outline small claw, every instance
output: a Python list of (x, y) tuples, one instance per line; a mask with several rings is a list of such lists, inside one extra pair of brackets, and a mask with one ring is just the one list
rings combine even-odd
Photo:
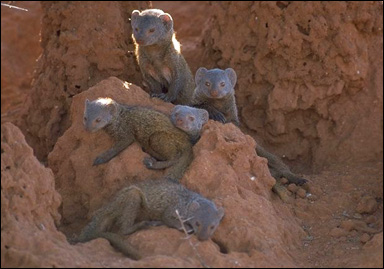
[(152, 94), (152, 98), (153, 97), (163, 100), (166, 99), (166, 95), (163, 93), (156, 93)]
[(154, 162), (153, 158), (149, 157), (145, 157), (147, 158), (144, 158), (143, 162), (145, 166), (149, 169), (152, 168)]
[(159, 98), (159, 95), (161, 94), (157, 93), (151, 93), (150, 96), (152, 98), (157, 97), (155, 98)]
[(216, 121), (218, 121), (222, 123), (226, 123), (226, 119), (224, 115), (220, 113), (221, 114), (217, 114), (213, 115), (212, 119)]
[(166, 102), (172, 102), (172, 98), (170, 98), (167, 94), (161, 93), (157, 94), (152, 94), (151, 97), (155, 97), (162, 100)]
[(98, 157), (94, 160), (93, 165), (94, 166), (95, 166), (105, 163), (104, 159), (102, 157)]
[(308, 182), (308, 180), (301, 178), (297, 180), (296, 185), (302, 186), (303, 185)]

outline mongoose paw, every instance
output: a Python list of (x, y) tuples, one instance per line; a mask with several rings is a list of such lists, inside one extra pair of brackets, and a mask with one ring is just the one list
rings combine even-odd
[(160, 99), (166, 102), (169, 102), (174, 101), (170, 99), (172, 98), (169, 98), (169, 96), (163, 93), (154, 93), (156, 94), (152, 94), (151, 97), (155, 97)]
[(152, 169), (153, 165), (155, 161), (155, 159), (151, 157), (145, 157), (143, 161), (144, 165), (149, 169)]
[(300, 186), (303, 185), (309, 181), (303, 178), (299, 178), (295, 183), (295, 184)]
[(107, 160), (103, 160), (105, 159), (99, 156), (94, 160), (93, 165), (94, 166), (96, 166), (107, 162)]
[(224, 115), (221, 113), (217, 113), (213, 115), (212, 114), (212, 119), (216, 121), (218, 121), (224, 124), (226, 123), (226, 119)]

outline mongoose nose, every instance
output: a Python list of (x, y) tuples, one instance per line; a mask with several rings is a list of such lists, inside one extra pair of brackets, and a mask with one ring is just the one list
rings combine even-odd
[(218, 90), (213, 90), (209, 93), (211, 93), (211, 96), (216, 97), (217, 97), (219, 93)]
[(197, 237), (199, 241), (205, 241), (209, 239), (211, 237), (209, 235), (205, 235), (204, 233), (204, 235), (200, 234), (197, 234)]

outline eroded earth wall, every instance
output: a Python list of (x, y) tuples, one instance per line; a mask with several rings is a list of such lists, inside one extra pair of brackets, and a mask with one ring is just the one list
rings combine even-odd
[(213, 19), (204, 40), (206, 49), (205, 55), (207, 67), (234, 68), (238, 76), (238, 85), (235, 91), (244, 131), (251, 133), (276, 153), (286, 157), (285, 161), (294, 160), (308, 168), (318, 168), (336, 162), (346, 162), (382, 159), (383, 140), (383, 5), (379, 2), (291, 2), (287, 1), (249, 2), (212, 2), (211, 7), (214, 12)]

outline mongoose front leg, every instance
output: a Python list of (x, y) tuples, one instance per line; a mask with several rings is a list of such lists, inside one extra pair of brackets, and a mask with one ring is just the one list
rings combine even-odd
[[(169, 227), (171, 227), (177, 229), (181, 231), (182, 230), (182, 226), (178, 218), (176, 213), (177, 205), (175, 205), (167, 208), (164, 212), (162, 218), (163, 223)], [(179, 210), (178, 208), (179, 213), (181, 212), (180, 208)], [(183, 217), (182, 215), (181, 217)]]
[(128, 257), (135, 260), (140, 260), (141, 256), (136, 248), (130, 245), (123, 240), (121, 235), (109, 232), (104, 232), (99, 235), (99, 236), (109, 241), (111, 245)]
[(156, 97), (157, 94), (161, 94), (162, 92), (162, 88), (163, 88), (160, 82), (159, 82), (149, 75), (144, 75), (143, 78), (144, 81), (143, 82), (144, 85), (149, 88), (151, 98), (152, 97)]
[(122, 151), (126, 148), (133, 143), (133, 138), (129, 140), (120, 141), (114, 144), (113, 147), (101, 154), (94, 160), (93, 165), (94, 166), (96, 166), (107, 162), (116, 156)]
[(293, 183), (297, 185), (302, 185), (308, 182), (309, 181), (303, 178), (299, 177), (291, 172), (285, 172), (284, 174), (283, 172), (283, 177), (284, 177), (290, 182), (288, 183)]
[(225, 122), (226, 124), (227, 120), (223, 113), (220, 112), (220, 111), (213, 107), (209, 105), (205, 104), (198, 104), (200, 105), (195, 105), (195, 107), (200, 108), (207, 110), (209, 114), (209, 118), (213, 120), (218, 121), (224, 124)]
[(176, 159), (171, 160), (167, 161), (159, 161), (152, 157), (147, 157), (145, 158), (144, 158), (143, 162), (148, 169), (157, 170), (165, 169), (177, 163), (178, 160)]
[(168, 102), (172, 102), (176, 101), (179, 92), (183, 90), (182, 88), (185, 86), (185, 79), (182, 78), (178, 71), (177, 73), (176, 71), (175, 78), (171, 83), (168, 88), (168, 92), (166, 93), (162, 93), (154, 95), (153, 96), (163, 100), (163, 101)]

